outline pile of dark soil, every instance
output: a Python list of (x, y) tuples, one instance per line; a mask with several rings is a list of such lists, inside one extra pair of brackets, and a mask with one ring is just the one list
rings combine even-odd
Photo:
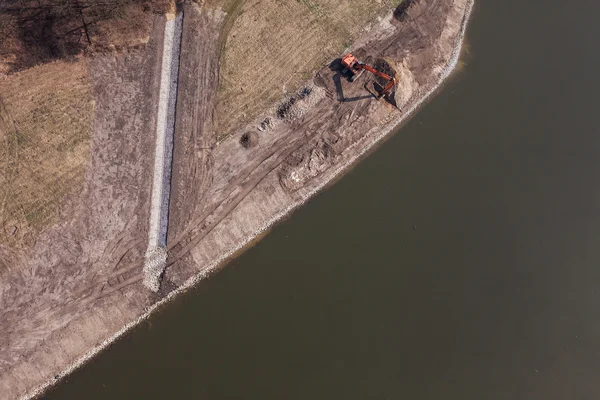
[(240, 143), (244, 148), (249, 149), (247, 148), (252, 148), (258, 145), (259, 141), (258, 133), (254, 132), (247, 132), (243, 134), (242, 135), (240, 139)]
[[(385, 59), (379, 58), (374, 62), (374, 68), (392, 77), (396, 77), (396, 71)], [(380, 77), (375, 77), (374, 84), (375, 89), (380, 93), (388, 83), (388, 81)], [(391, 90), (392, 94), (395, 90), (395, 88)]]
[(394, 17), (398, 20), (402, 21), (406, 18), (408, 9), (412, 6), (418, 4), (420, 0), (403, 0), (394, 11)]

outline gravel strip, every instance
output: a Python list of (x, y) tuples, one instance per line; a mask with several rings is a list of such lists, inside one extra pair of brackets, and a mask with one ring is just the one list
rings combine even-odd
[(168, 223), (168, 216), (173, 149), (173, 142), (179, 66), (179, 60), (181, 44), (183, 13), (179, 13), (175, 18), (167, 21), (165, 27), (159, 98), (157, 117), (155, 157), (148, 241), (144, 267), (144, 285), (155, 292), (159, 289), (160, 277), (164, 271), (166, 259), (166, 243)]

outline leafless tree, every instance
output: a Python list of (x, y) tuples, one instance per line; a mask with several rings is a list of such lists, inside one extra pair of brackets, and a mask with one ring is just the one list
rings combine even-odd
[[(33, 63), (39, 63), (80, 53), (91, 45), (108, 45), (108, 43), (95, 43), (95, 32), (99, 23), (105, 21), (116, 21), (125, 15), (125, 8), (132, 5), (142, 7), (147, 12), (163, 12), (167, 0), (0, 0), (0, 58), (18, 50), (18, 55), (22, 60), (18, 64), (15, 69), (26, 67)], [(15, 42), (21, 49), (14, 50)]]

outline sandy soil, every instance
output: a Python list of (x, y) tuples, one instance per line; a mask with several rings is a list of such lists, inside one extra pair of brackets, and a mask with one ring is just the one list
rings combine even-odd
[(171, 197), (169, 215), (169, 238), (180, 236), (188, 221), (197, 219), (197, 211), (205, 202), (208, 187), (212, 184), (210, 173), (212, 163), (211, 150), (216, 144), (212, 124), (217, 86), (219, 79), (219, 33), (225, 20), (225, 15), (221, 10), (201, 8), (195, 4), (185, 4), (184, 9), (184, 27), (182, 41), (178, 101), (174, 148)]
[[(111, 334), (141, 312), (149, 300), (140, 283), (137, 290), (124, 291), (110, 303), (99, 300), (121, 281), (106, 279), (123, 266), (143, 257), (145, 250), (151, 180), (150, 172), (153, 160), (145, 155), (152, 154), (154, 121), (159, 47), (151, 44), (143, 51), (135, 51), (118, 57), (106, 56), (91, 60), (89, 73), (92, 77), (96, 109), (91, 148), (91, 166), (86, 175), (83, 194), (68, 211), (73, 217), (41, 234), (32, 250), (18, 259), (10, 259), (12, 254), (1, 254), (5, 261), (25, 265), (2, 276), (0, 287), (0, 399), (15, 398), (57, 374), (96, 343)], [(161, 22), (155, 23), (154, 36), (162, 40)]]
[[(363, 86), (372, 82), (366, 74), (353, 84), (342, 78), (334, 66), (324, 66), (297, 92), (283, 98), (251, 124), (236, 127), (228, 138), (217, 144), (212, 121), (219, 75), (219, 32), (224, 20), (221, 10), (186, 6), (184, 20), (175, 139), (167, 266), (159, 293), (154, 295), (141, 285), (151, 186), (153, 136), (160, 64), (161, 20), (156, 22), (151, 41), (146, 49), (119, 56), (93, 60), (91, 67), (97, 111), (92, 146), (92, 162), (80, 208), (74, 209), (74, 220), (67, 226), (57, 226), (42, 235), (30, 257), (14, 261), (27, 263), (27, 268), (0, 281), (0, 399), (15, 399), (60, 376), (62, 372), (94, 348), (100, 348), (119, 334), (126, 325), (142, 318), (158, 304), (202, 277), (256, 235), (319, 190), (394, 127), (441, 82), (457, 47), (471, 0), (419, 0), (401, 16), (387, 15), (351, 48), (365, 61), (390, 63), (397, 69), (399, 84), (393, 98), (402, 111), (370, 96)], [(250, 131), (257, 140), (248, 149), (240, 144), (241, 136)]]

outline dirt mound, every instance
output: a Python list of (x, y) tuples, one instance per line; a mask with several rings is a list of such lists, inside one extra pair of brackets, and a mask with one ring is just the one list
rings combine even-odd
[[(377, 58), (374, 63), (374, 68), (392, 77), (395, 77), (396, 73), (395, 67), (394, 63), (390, 60), (382, 58)], [(388, 81), (380, 77), (376, 77), (377, 82), (383, 86), (387, 85)]]
[(243, 134), (242, 135), (240, 139), (240, 144), (246, 149), (255, 147), (258, 145), (259, 141), (259, 137), (257, 133), (255, 132), (247, 132)]
[[(377, 58), (373, 63), (375, 69), (384, 73), (391, 77), (395, 77), (397, 81), (398, 80), (394, 62), (388, 59), (381, 58)], [(389, 81), (381, 77), (374, 77), (372, 86), (375, 93), (381, 93), (384, 89), (389, 83)], [(389, 93), (385, 96), (394, 106), (395, 98), (395, 92), (400, 89), (397, 83), (396, 86), (390, 89)]]
[(401, 63), (395, 65), (397, 83), (394, 98), (397, 106), (401, 109), (410, 101), (418, 86), (414, 76), (407, 64), (406, 59)]
[(412, 7), (419, 4), (420, 0), (404, 0), (398, 5), (394, 11), (394, 17), (398, 20), (403, 21), (407, 18), (408, 14), (408, 10)]

